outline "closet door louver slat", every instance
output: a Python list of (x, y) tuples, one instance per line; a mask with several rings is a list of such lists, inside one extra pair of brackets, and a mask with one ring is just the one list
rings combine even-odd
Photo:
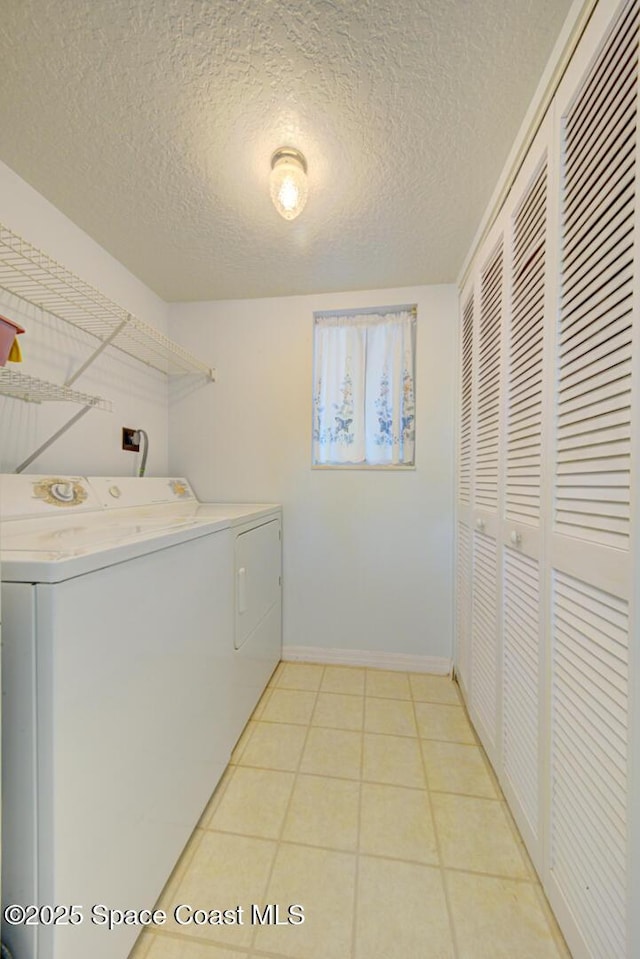
[[(571, 184), (566, 190), (567, 212), (574, 213), (576, 209), (581, 208), (580, 217), (567, 232), (569, 260), (573, 259), (571, 249), (578, 240), (577, 233), (590, 211), (581, 206), (581, 196), (592, 191), (605, 172), (615, 174), (610, 181), (610, 186), (593, 197), (592, 203), (607, 206), (623, 187), (624, 181), (620, 174), (633, 160), (633, 131), (630, 125), (635, 111), (635, 99), (634, 78), (632, 74), (627, 82), (627, 89), (617, 91), (615, 103), (610, 104), (608, 113), (601, 119), (601, 125), (605, 127), (610, 120), (605, 137), (594, 152), (590, 152), (588, 146), (572, 165), (567, 164), (566, 174), (571, 176)], [(594, 127), (590, 132), (591, 137), (598, 135), (598, 130)]]
[[(621, 511), (612, 511), (611, 504), (620, 502), (620, 489), (629, 489), (631, 457), (630, 440), (632, 315), (635, 189), (635, 164), (638, 3), (633, 3), (601, 54), (564, 121), (564, 159), (562, 175), (562, 256), (557, 405), (558, 425), (571, 421), (572, 430), (557, 429), (554, 523), (556, 531), (604, 545), (628, 549), (630, 524), (628, 496)], [(590, 487), (589, 498), (577, 497), (568, 492), (578, 487)]]
[(640, 507), (637, 467), (638, 342), (637, 194), (640, 0), (596, 0), (580, 11), (578, 47), (565, 63), (549, 109), (470, 267), (475, 296), (463, 293), (462, 339), (467, 342), (468, 390), (468, 494), (458, 496), (458, 553), (465, 565), (457, 576), (458, 631), (465, 636), (468, 674), (464, 692), (473, 719), (575, 959), (633, 959), (640, 954), (640, 912), (636, 907), (640, 860), (638, 655), (638, 543), (634, 520)]
[(491, 747), (495, 743), (497, 680), (497, 608), (496, 593), (497, 571), (497, 545), (495, 539), (488, 535), (475, 532), (473, 547), (472, 638), (471, 652), (473, 667), (471, 686), (471, 697), (474, 709), (482, 723)]
[[(586, 240), (591, 242), (594, 249), (598, 249), (602, 244), (602, 240), (616, 233), (625, 220), (625, 213), (629, 203), (633, 203), (633, 192), (629, 190), (625, 179), (620, 177), (611, 179), (612, 184), (618, 186), (613, 198), (604, 193), (593, 201), (601, 204), (606, 197), (603, 212), (604, 214), (597, 230), (593, 226), (582, 233), (579, 228), (584, 226), (584, 214), (588, 211), (582, 210), (583, 220), (575, 223), (572, 234), (564, 233), (564, 251), (567, 274), (572, 274), (579, 260), (581, 248)], [(591, 188), (594, 182), (598, 181), (604, 171), (592, 170), (592, 180), (573, 184), (573, 194), (574, 204), (570, 203), (567, 196), (566, 213), (575, 213), (583, 191)], [(633, 141), (626, 145), (624, 153), (613, 166), (605, 169), (608, 174), (619, 172), (622, 167), (626, 170), (633, 161)], [(615, 204), (611, 203), (612, 198), (619, 201)], [(631, 128), (630, 135), (634, 134)]]
[(498, 498), (500, 391), (500, 344), (503, 301), (503, 251), (501, 242), (482, 273), (480, 291), (479, 353), (477, 405), (475, 505), (494, 512), (498, 509)]
[[(560, 181), (561, 230), (553, 475), (554, 479), (551, 548), (551, 668), (549, 866), (552, 893), (561, 897), (583, 942), (584, 955), (592, 959), (630, 958), (628, 935), (629, 696), (629, 619), (628, 590), (631, 539), (632, 411), (632, 349), (635, 306), (637, 127), (639, 0), (621, 4), (621, 15), (559, 119), (561, 144)], [(580, 562), (588, 541), (590, 554), (588, 565)]]
[(539, 750), (538, 720), (539, 686), (538, 674), (540, 589), (538, 563), (505, 547), (503, 577), (504, 588), (503, 601), (504, 612), (503, 627), (503, 762), (504, 773), (527, 820), (534, 839), (538, 838), (538, 784)]
[(630, 304), (629, 300), (625, 300), (615, 308), (609, 311), (607, 315), (593, 318), (588, 321), (584, 321), (577, 325), (565, 335), (562, 342), (567, 351), (567, 366), (572, 359), (576, 364), (583, 362), (582, 358), (588, 349), (600, 346), (608, 346), (611, 350), (614, 346), (615, 338), (628, 332), (630, 321)]
[(472, 435), (471, 431), (472, 403), (473, 341), (473, 294), (468, 300), (463, 310), (462, 321), (462, 336), (460, 392), (461, 408), (459, 432), (458, 477), (458, 499), (461, 504), (469, 505), (471, 500), (471, 461)]
[(548, 167), (545, 149), (523, 174), (524, 185), (511, 214), (510, 244), (506, 249), (506, 263), (511, 286), (506, 337), (506, 411), (502, 513), (508, 525), (503, 527), (502, 560), (502, 693), (502, 762), (501, 779), (523, 832), (527, 837), (534, 857), (540, 858), (541, 840), (540, 795), (540, 612), (542, 596), (538, 537), (527, 539), (526, 552), (510, 545), (509, 535), (514, 523), (540, 527), (542, 471), (543, 386), (544, 369), (548, 211)]
[(455, 631), (456, 643), (456, 664), (458, 675), (464, 689), (468, 689), (470, 667), (471, 621), (472, 542), (471, 523), (473, 453), (474, 445), (473, 435), (474, 425), (474, 358), (475, 338), (474, 315), (474, 294), (472, 289), (465, 302), (461, 312), (461, 335), (459, 359), (460, 365), (459, 393), (460, 415), (458, 428), (457, 496), (459, 517), (456, 529)]
[[(541, 470), (541, 453), (544, 310), (546, 255), (545, 245), (547, 225), (547, 166), (545, 160), (514, 217), (513, 229), (512, 294), (509, 341), (505, 513), (508, 519), (539, 525)], [(522, 457), (522, 446), (527, 442), (527, 458)]]
[(468, 684), (469, 664), (471, 593), (471, 533), (469, 528), (464, 522), (457, 522), (457, 541), (456, 598), (456, 646), (458, 657), (458, 668), (465, 686)]
[(575, 137), (579, 139), (581, 130), (592, 128), (603, 105), (610, 101), (615, 93), (616, 85), (619, 81), (621, 66), (627, 61), (629, 49), (626, 40), (629, 32), (635, 29), (634, 21), (635, 11), (630, 3), (623, 12), (615, 31), (600, 55), (597, 66), (592, 72), (588, 81), (590, 85), (590, 99), (576, 102), (566, 120), (566, 128), (572, 131)]
[(627, 735), (628, 603), (562, 573), (554, 573), (552, 656), (553, 679), (552, 696), (553, 740), (551, 762), (552, 796), (551, 840), (551, 869), (573, 913), (579, 918), (580, 928), (594, 958), (601, 959), (626, 955)]

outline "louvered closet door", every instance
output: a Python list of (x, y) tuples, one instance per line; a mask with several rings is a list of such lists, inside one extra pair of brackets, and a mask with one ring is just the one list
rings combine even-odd
[(506, 342), (506, 445), (504, 459), (505, 486), (503, 504), (502, 739), (502, 784), (536, 865), (542, 864), (541, 732), (541, 707), (544, 641), (542, 608), (543, 590), (541, 571), (541, 513), (544, 484), (543, 469), (545, 404), (544, 395), (548, 321), (552, 314), (547, 280), (549, 252), (548, 155), (551, 126), (547, 121), (536, 140), (512, 191), (508, 240), (507, 273), (510, 290)]
[(602, 41), (604, 14), (613, 4), (603, 4), (557, 97), (558, 132), (562, 160), (560, 174), (561, 258), (556, 401), (553, 520), (551, 543), (551, 727), (549, 848), (550, 894), (576, 958), (605, 959), (640, 956), (640, 942), (629, 941), (628, 928), (632, 899), (628, 867), (629, 821), (632, 807), (629, 789), (629, 623), (630, 611), (632, 346), (635, 307), (636, 213), (636, 150), (639, 2), (627, 2), (619, 6), (614, 25)]
[(455, 590), (456, 638), (455, 662), (459, 680), (466, 696), (469, 688), (470, 650), (472, 538), (471, 523), (472, 442), (473, 396), (474, 299), (473, 286), (462, 293), (461, 302), (459, 366), (459, 412), (457, 466), (456, 576)]
[(503, 239), (501, 233), (495, 231), (488, 241), (477, 283), (478, 318), (475, 342), (475, 415), (473, 427), (475, 445), (472, 492), (474, 522), (472, 564), (471, 676), (470, 693), (471, 715), (485, 747), (494, 762), (499, 765), (498, 714), (498, 696), (500, 668), (499, 608), (500, 598), (498, 571), (500, 566), (499, 545), (499, 490), (502, 378), (502, 326), (505, 296)]

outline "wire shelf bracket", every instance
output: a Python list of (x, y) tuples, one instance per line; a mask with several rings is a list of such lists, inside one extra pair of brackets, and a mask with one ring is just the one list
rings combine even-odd
[(75, 414), (16, 468), (15, 472), (20, 473), (32, 462), (88, 412), (92, 409), (112, 410), (112, 404), (101, 397), (83, 393), (70, 389), (68, 385), (60, 386), (12, 369), (0, 368), (0, 394), (32, 403), (52, 402), (70, 402), (82, 404), (82, 409)]
[(73, 380), (89, 366), (106, 347), (110, 346), (169, 376), (180, 374), (201, 374), (209, 381), (215, 381), (215, 370), (150, 325), (137, 318), (62, 265), (0, 223), (0, 287), (26, 302), (51, 314), (99, 340), (101, 344), (74, 375)]
[(134, 316), (62, 265), (0, 223), (0, 289), (96, 338), (100, 342), (83, 363), (59, 386), (16, 371), (0, 368), (0, 394), (30, 402), (65, 401), (80, 403), (83, 407), (22, 463), (17, 467), (16, 472), (22, 471), (91, 409), (111, 410), (111, 404), (103, 398), (75, 391), (70, 388), (108, 347), (116, 349), (169, 376), (199, 374), (207, 382), (215, 382), (215, 370), (201, 361), (153, 327)]

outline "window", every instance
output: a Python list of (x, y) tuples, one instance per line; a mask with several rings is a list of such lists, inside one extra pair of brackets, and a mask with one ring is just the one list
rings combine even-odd
[(416, 321), (416, 306), (404, 306), (332, 314), (314, 313), (313, 466), (412, 466), (414, 462), (415, 428), (414, 364)]

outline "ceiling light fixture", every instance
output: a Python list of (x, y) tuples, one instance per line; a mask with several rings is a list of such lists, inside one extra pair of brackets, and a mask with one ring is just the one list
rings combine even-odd
[(301, 152), (292, 147), (282, 147), (275, 151), (271, 159), (270, 194), (275, 207), (279, 214), (287, 220), (293, 220), (301, 213), (306, 203), (308, 192), (308, 186), (306, 174), (307, 166), (305, 158)]

